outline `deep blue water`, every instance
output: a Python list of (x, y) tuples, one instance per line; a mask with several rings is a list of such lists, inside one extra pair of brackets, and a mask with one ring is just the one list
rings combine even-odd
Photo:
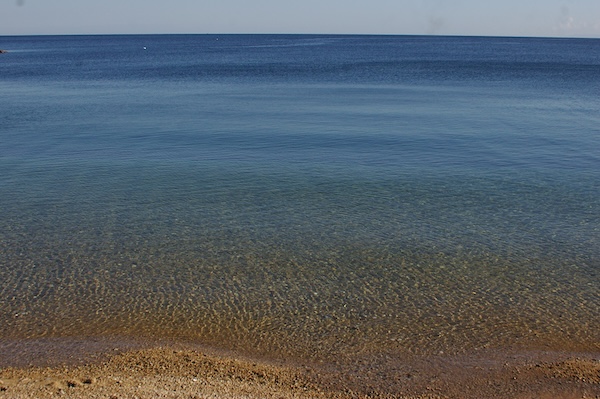
[(0, 37), (0, 91), (0, 281), (0, 338), (18, 337), (115, 335), (182, 338), (264, 352), (325, 356), (358, 351), (457, 351), (491, 347), (512, 347), (598, 350), (600, 339), (600, 39), (566, 39), (380, 36), (252, 35), (149, 35)]

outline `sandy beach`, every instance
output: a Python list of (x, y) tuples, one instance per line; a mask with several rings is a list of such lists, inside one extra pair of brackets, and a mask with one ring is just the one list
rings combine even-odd
[(600, 398), (600, 355), (550, 352), (530, 352), (512, 353), (488, 352), (475, 355), (394, 358), (390, 356), (373, 357), (342, 365), (318, 364), (280, 359), (259, 359), (189, 344), (169, 343), (146, 345), (128, 342), (76, 340), (71, 339), (39, 342), (5, 343), (0, 344), (0, 398), (227, 398), (524, 398)]

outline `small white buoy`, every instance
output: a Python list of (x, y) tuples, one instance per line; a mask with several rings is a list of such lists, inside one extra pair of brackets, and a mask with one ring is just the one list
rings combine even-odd
[(145, 50), (148, 48), (145, 46), (142, 48)]

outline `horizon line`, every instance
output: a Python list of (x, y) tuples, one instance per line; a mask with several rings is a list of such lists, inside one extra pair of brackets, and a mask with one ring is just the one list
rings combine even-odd
[(542, 39), (583, 39), (600, 40), (600, 37), (584, 36), (545, 36), (523, 35), (495, 35), (453, 34), (441, 34), (423, 33), (419, 34), (413, 33), (280, 33), (271, 33), (263, 32), (259, 33), (219, 32), (203, 32), (205, 33), (177, 32), (166, 33), (161, 33), (41, 33), (31, 34), (27, 33), (7, 34), (0, 34), (0, 37), (29, 37), (52, 36), (145, 36), (160, 35), (197, 36), (201, 35), (210, 36), (233, 36), (237, 35), (242, 36), (389, 36), (426, 37), (437, 37), (490, 38), (519, 38)]

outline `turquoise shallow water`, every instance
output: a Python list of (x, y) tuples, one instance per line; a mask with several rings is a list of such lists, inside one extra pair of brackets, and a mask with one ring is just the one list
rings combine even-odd
[(362, 353), (450, 353), (492, 348), (598, 351), (600, 343), (600, 227), (600, 102), (598, 98), (600, 50), (599, 40), (346, 36), (221, 36), (177, 36), (1, 37), (0, 47), (10, 51), (0, 59), (0, 120), (0, 251), (0, 339), (115, 335), (146, 339), (175, 338), (265, 354), (337, 359)]

